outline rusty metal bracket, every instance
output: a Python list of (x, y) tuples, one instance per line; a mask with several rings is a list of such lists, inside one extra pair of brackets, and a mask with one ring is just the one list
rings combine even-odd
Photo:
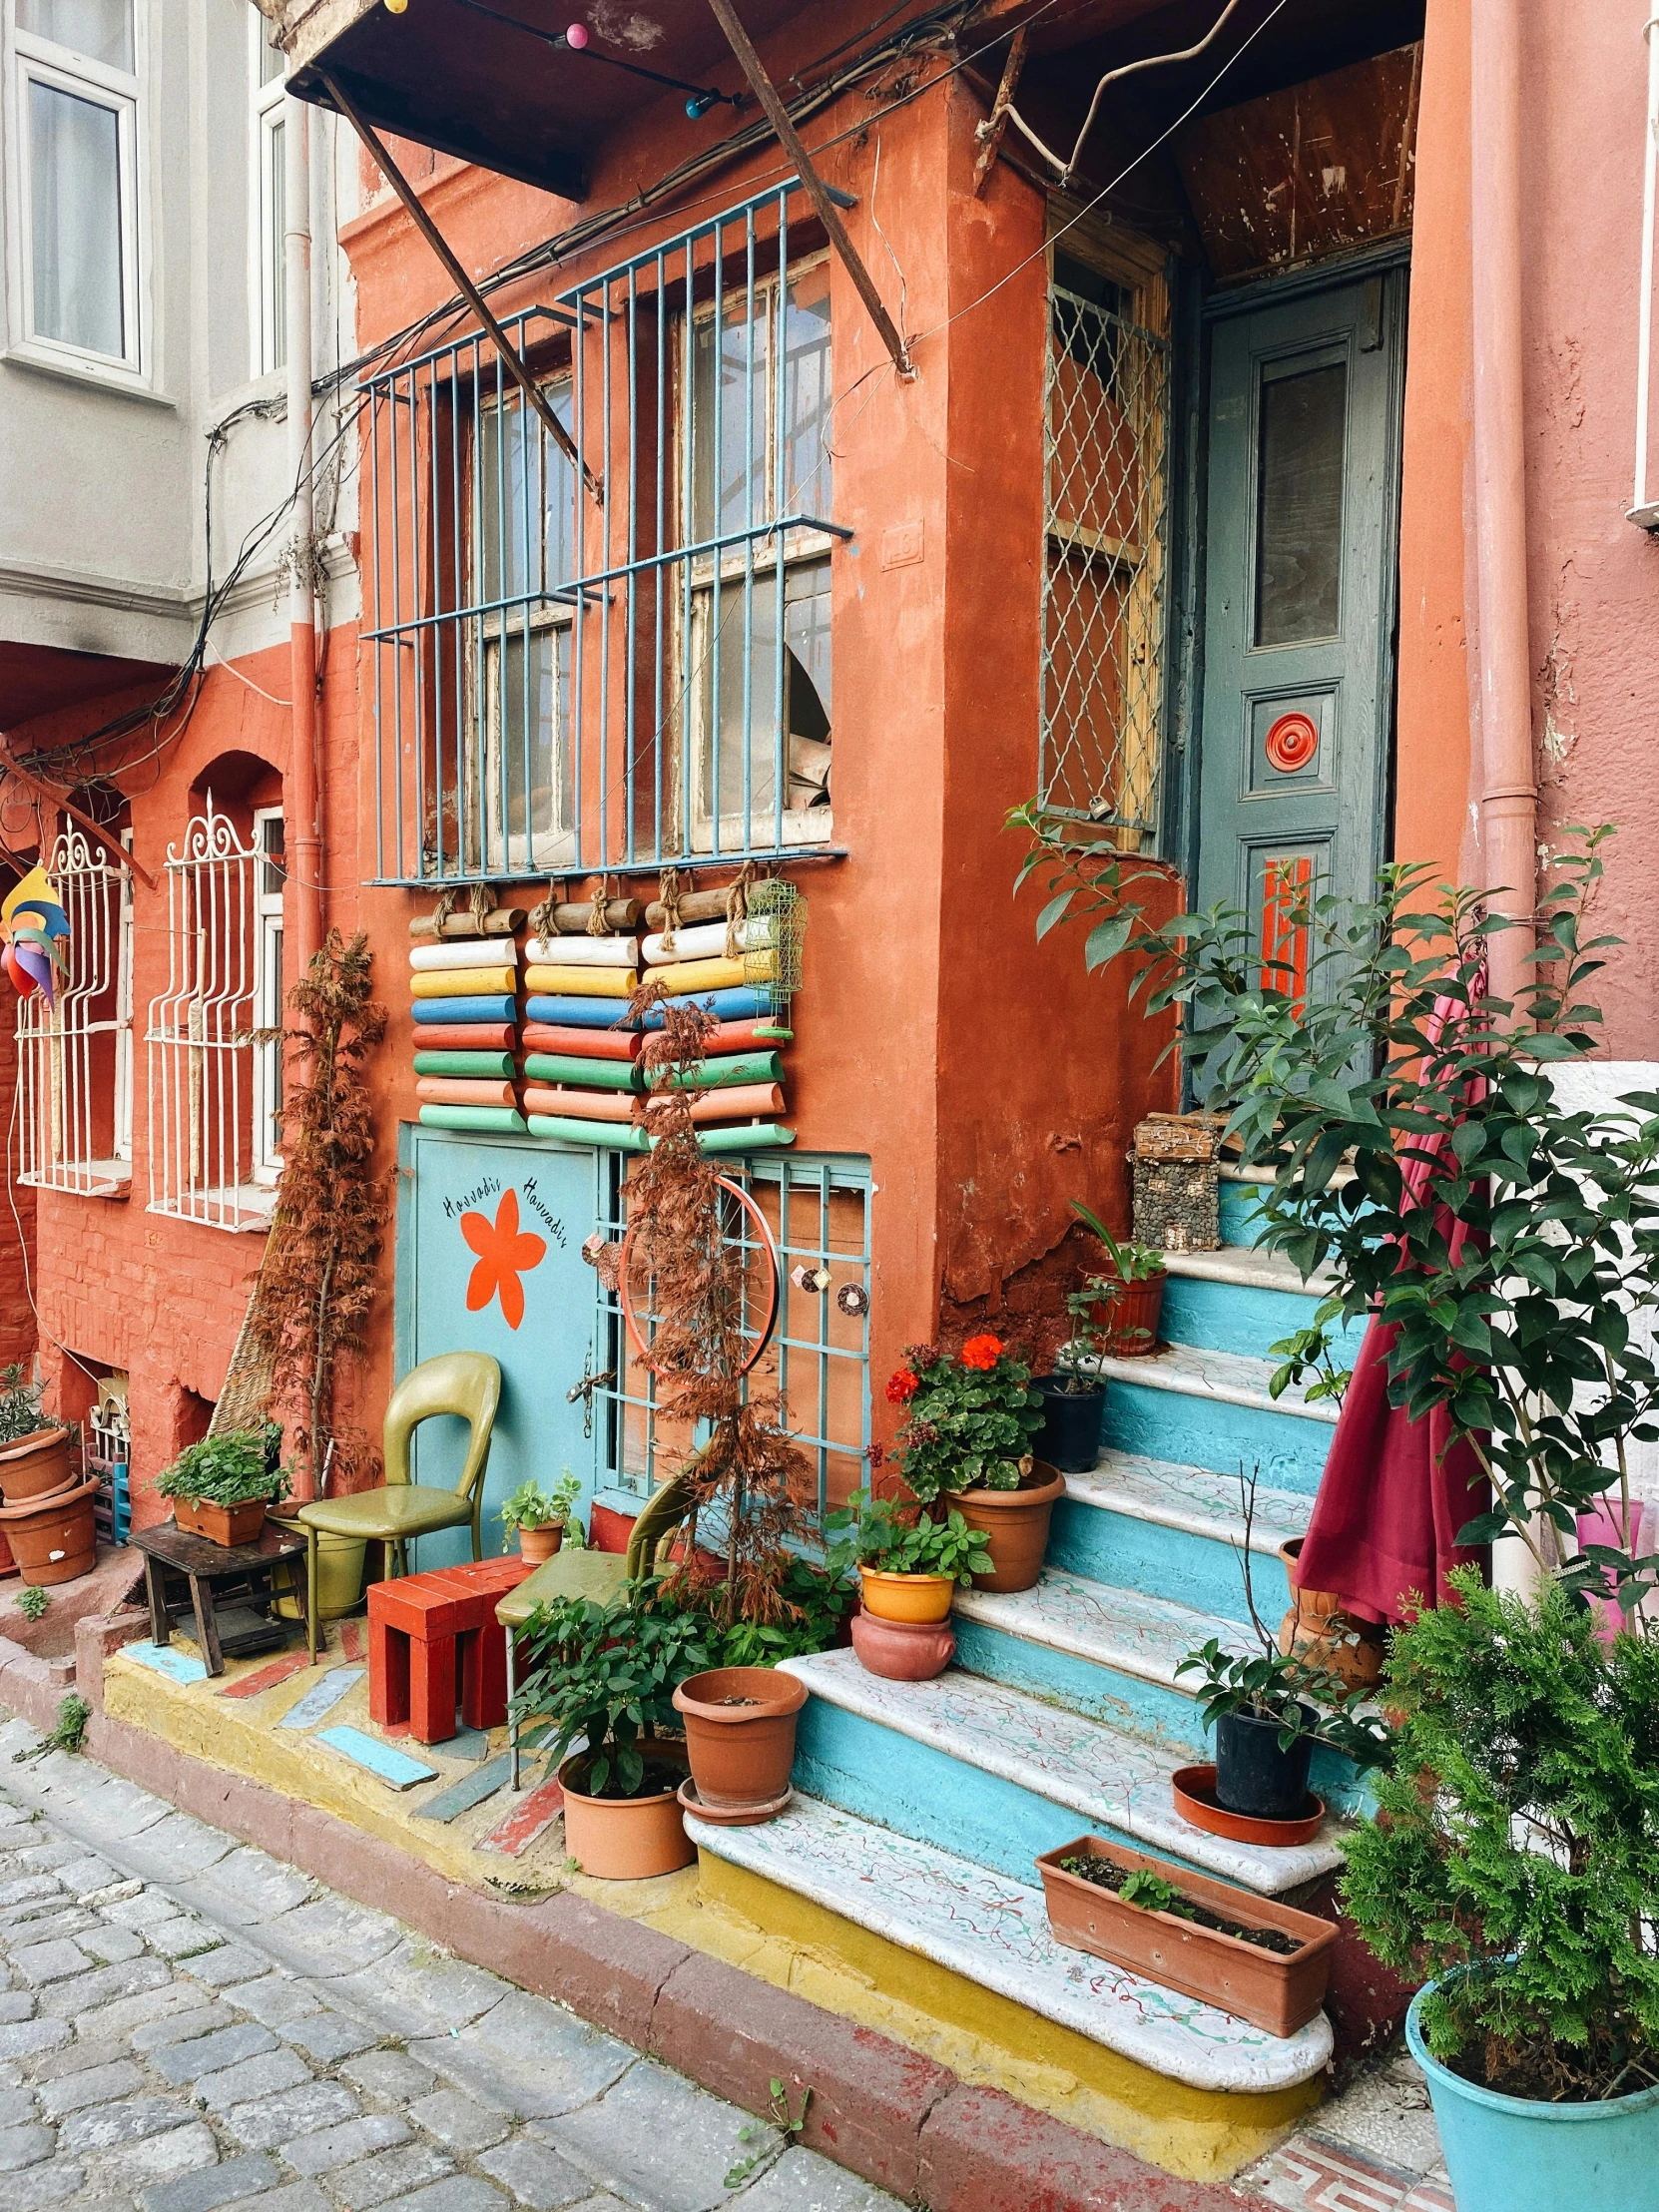
[(789, 159), (795, 167), (833, 248), (847, 272), (901, 377), (908, 382), (917, 376), (906, 346), (844, 225), (832, 199), (793, 126), (786, 108), (730, 0), (709, 0), (710, 7)]
[(975, 197), (981, 197), (995, 164), (1007, 125), (1008, 115), (1023, 66), (1029, 37), (1029, 26), (1023, 23), (1013, 34), (994, 101), (988, 118), (978, 126), (976, 134), (981, 147), (974, 171), (973, 189)]
[(558, 447), (580, 472), (585, 486), (596, 504), (604, 505), (603, 484), (582, 459), (569, 432), (559, 420), (523, 358), (442, 236), (374, 129), (359, 115), (333, 76), (320, 69), (316, 75), (329, 97), (370, 154), (454, 285), (483, 326), (512, 377)]

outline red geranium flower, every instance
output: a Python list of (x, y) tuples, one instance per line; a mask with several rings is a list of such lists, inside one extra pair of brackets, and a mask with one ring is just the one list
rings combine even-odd
[(1001, 1340), (988, 1333), (970, 1338), (964, 1343), (960, 1357), (963, 1366), (977, 1372), (987, 1372), (993, 1369), (1005, 1350)]
[(911, 1370), (902, 1368), (894, 1372), (886, 1386), (887, 1401), (897, 1404), (905, 1404), (912, 1398), (919, 1385), (917, 1377)]

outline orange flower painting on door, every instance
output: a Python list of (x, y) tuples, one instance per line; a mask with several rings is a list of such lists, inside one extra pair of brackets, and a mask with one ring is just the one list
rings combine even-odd
[(520, 1277), (536, 1268), (546, 1255), (547, 1243), (539, 1234), (521, 1231), (518, 1192), (510, 1187), (502, 1192), (493, 1224), (482, 1212), (463, 1212), (460, 1216), (461, 1234), (476, 1257), (468, 1283), (465, 1302), (468, 1312), (482, 1311), (498, 1296), (502, 1315), (511, 1330), (519, 1329), (525, 1314), (525, 1295)]

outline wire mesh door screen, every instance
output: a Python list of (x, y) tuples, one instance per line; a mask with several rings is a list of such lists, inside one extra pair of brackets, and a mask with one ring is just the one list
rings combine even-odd
[(508, 322), (571, 446), (554, 439), (482, 336), (470, 336), (368, 378), (369, 523), (377, 880), (420, 883), (522, 878), (781, 852), (830, 839), (830, 572), (832, 543), (849, 535), (830, 515), (830, 283), (823, 247), (799, 221), (794, 182), (731, 209)]
[(18, 1172), (22, 1183), (95, 1196), (124, 1189), (131, 1177), (131, 971), (127, 920), (130, 910), (130, 874), (122, 863), (74, 829), (58, 837), (48, 866), (69, 922), (68, 971), (50, 1008), (39, 992), (19, 1000), (16, 1031), (19, 1061)]
[(1170, 387), (1167, 288), (1162, 277), (1127, 283), (1055, 249), (1050, 284), (1045, 392), (1045, 500), (1040, 723), (1040, 795), (1050, 812), (1108, 828), (1123, 850), (1151, 850), (1157, 834), (1164, 721), (1164, 643)]

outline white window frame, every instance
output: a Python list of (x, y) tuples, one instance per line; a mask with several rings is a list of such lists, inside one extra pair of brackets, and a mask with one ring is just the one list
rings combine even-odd
[[(16, 1035), (18, 1066), (16, 1180), (23, 1185), (85, 1196), (123, 1196), (131, 1181), (132, 880), (130, 870), (71, 823), (54, 841), (47, 868), (64, 904), (70, 935), (62, 941), (65, 964), (52, 1008), (38, 992), (17, 1000)], [(94, 1151), (94, 1131), (105, 1120), (94, 1087), (94, 1063), (102, 1037), (112, 1038), (108, 1101), (110, 1149)], [(130, 850), (130, 830), (121, 841)]]
[(276, 226), (276, 211), (282, 192), (286, 99), (285, 70), (265, 84), (261, 80), (262, 56), (269, 46), (270, 20), (251, 7), (249, 27), (249, 287), (252, 371), (255, 377), (274, 374), (285, 365), (285, 250), (282, 229)]
[[(284, 1016), (283, 927), (283, 891), (285, 880), (285, 845), (282, 810), (279, 806), (254, 810), (253, 843), (256, 854), (253, 906), (253, 978), (254, 1024), (258, 1031), (282, 1030)], [(259, 1185), (275, 1185), (282, 1166), (280, 1131), (276, 1118), (282, 1101), (282, 1042), (279, 1036), (257, 1038), (253, 1050), (253, 1179)]]
[[(150, 328), (150, 235), (147, 217), (148, 137), (143, 92), (147, 60), (147, 0), (134, 0), (134, 70), (121, 71), (19, 27), (15, 0), (0, 0), (4, 10), (4, 133), (7, 143), (9, 305), (13, 357), (130, 388), (148, 388), (152, 353)], [(36, 332), (28, 87), (36, 81), (113, 111), (117, 115), (124, 351), (117, 357)]]

